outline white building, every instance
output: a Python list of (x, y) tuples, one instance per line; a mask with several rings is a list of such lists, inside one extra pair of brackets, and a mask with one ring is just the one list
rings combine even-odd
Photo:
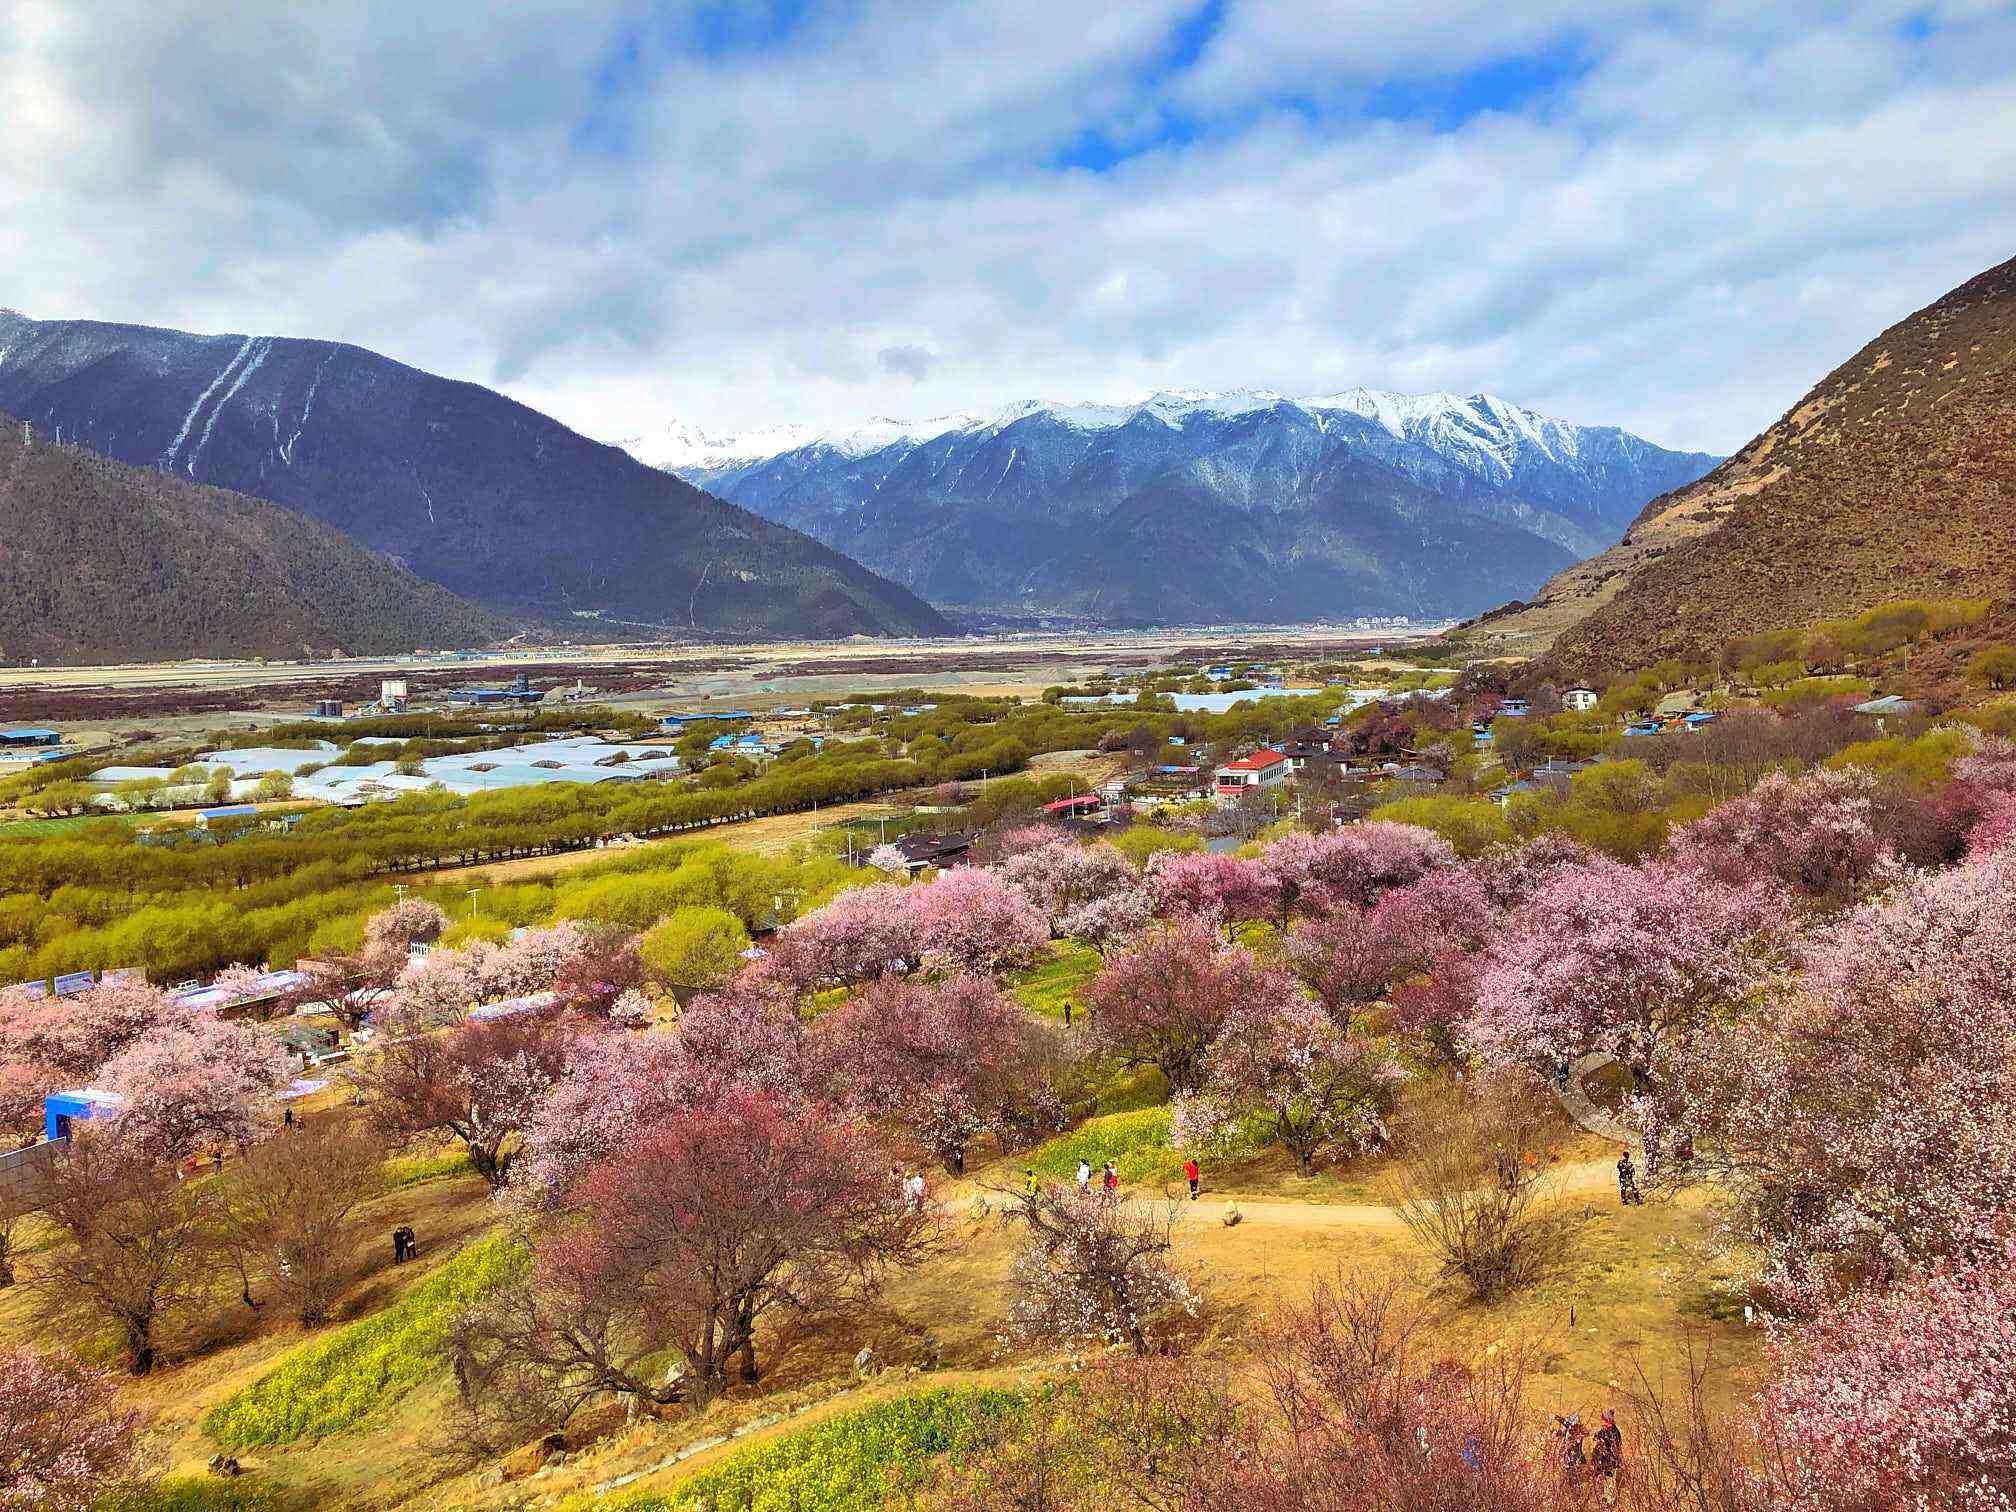
[(1287, 781), (1291, 765), (1281, 750), (1263, 749), (1219, 767), (1216, 776), (1216, 793), (1222, 797), (1238, 797), (1249, 791), (1275, 786)]
[(1571, 688), (1562, 695), (1563, 706), (1568, 710), (1579, 713), (1585, 713), (1595, 709), (1600, 697), (1595, 691), (1585, 688)]

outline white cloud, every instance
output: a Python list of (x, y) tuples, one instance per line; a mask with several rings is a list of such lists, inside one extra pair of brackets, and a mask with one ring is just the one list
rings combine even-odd
[[(2009, 5), (1649, 4), (1227, 0), (1222, 24), (1187, 68), (1172, 65), (1175, 29), (1196, 3), (859, 5), (710, 58), (638, 0), (491, 6), (440, 1), (312, 7), (162, 3), (104, 13), (0, 0), (0, 97), (10, 101), (10, 150), (0, 161), (0, 301), (39, 314), (349, 339), (424, 367), (499, 385), (597, 435), (639, 434), (676, 417), (715, 427), (988, 409), (1022, 397), (1114, 399), (1161, 387), (1488, 389), (1577, 420), (1623, 424), (1666, 443), (1733, 448), (1875, 331), (2016, 249), (2016, 14)], [(1552, 69), (1504, 100), (1467, 71), (1537, 57)], [(1062, 166), (1088, 140), (1136, 152), (1103, 172)], [(1443, 104), (1440, 119), (1398, 115), (1385, 84)]]

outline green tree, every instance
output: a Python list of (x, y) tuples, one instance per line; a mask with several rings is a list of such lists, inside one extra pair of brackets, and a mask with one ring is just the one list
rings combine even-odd
[(741, 965), (741, 952), (748, 948), (751, 939), (741, 920), (726, 909), (710, 906), (681, 908), (644, 935), (639, 954), (653, 978), (669, 987), (693, 990), (717, 987), (726, 983)]
[(1468, 798), (1451, 795), (1431, 795), (1397, 800), (1377, 807), (1370, 818), (1420, 826), (1443, 836), (1462, 856), (1474, 856), (1492, 845), (1509, 843), (1516, 837), (1511, 825), (1495, 803), (1486, 798)]

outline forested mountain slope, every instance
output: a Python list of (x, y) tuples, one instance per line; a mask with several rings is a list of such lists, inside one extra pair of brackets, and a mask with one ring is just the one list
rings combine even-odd
[(295, 658), (307, 652), (376, 652), (485, 643), (509, 632), (510, 621), (413, 576), (337, 531), (273, 504), (151, 469), (133, 469), (0, 414), (0, 656), (10, 661), (85, 662), (257, 654)]

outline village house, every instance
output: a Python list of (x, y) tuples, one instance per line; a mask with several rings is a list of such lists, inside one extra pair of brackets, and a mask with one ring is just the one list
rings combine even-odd
[(1250, 791), (1276, 786), (1286, 781), (1291, 771), (1288, 760), (1280, 750), (1263, 749), (1220, 766), (1217, 771), (1215, 789), (1219, 797), (1236, 798)]

